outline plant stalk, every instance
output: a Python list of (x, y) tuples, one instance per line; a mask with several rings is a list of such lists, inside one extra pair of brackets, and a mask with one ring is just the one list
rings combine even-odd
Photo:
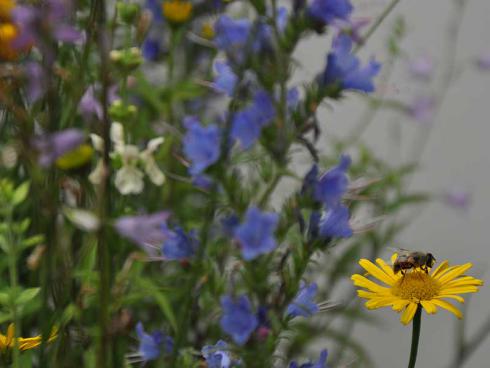
[(415, 367), (418, 349), (420, 333), (421, 325), (421, 313), (422, 309), (420, 305), (419, 305), (415, 314), (413, 321), (412, 337), (410, 357), (408, 368), (413, 368)]

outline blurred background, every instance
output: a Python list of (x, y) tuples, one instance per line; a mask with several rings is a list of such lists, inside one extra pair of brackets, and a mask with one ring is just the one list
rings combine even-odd
[[(488, 262), (490, 258), (490, 243), (488, 237), (490, 198), (490, 155), (488, 149), (488, 140), (490, 136), (490, 71), (478, 67), (477, 62), (482, 55), (490, 53), (490, 0), (402, 0), (375, 33), (360, 53), (363, 60), (375, 55), (386, 66), (389, 61), (387, 42), (396, 22), (405, 21), (405, 35), (399, 45), (402, 53), (394, 63), (391, 76), (381, 75), (378, 79), (377, 93), (389, 100), (403, 101), (409, 105), (423, 96), (433, 100), (425, 115), (417, 120), (407, 114), (390, 108), (381, 108), (360, 138), (381, 157), (395, 163), (410, 162), (420, 157), (420, 166), (411, 183), (413, 189), (431, 192), (441, 197), (410, 216), (415, 219), (402, 234), (396, 247), (432, 251), (439, 262), (446, 259), (458, 264), (474, 262), (473, 275), (483, 278), (488, 283)], [(459, 322), (450, 313), (443, 311), (429, 318), (423, 317), (421, 337), (417, 367), (448, 367), (453, 355), (458, 328), (464, 323), (466, 336), (471, 336), (489, 319), (490, 293), (488, 287), (483, 287), (480, 292), (472, 296), (466, 304), (465, 319)], [(397, 314), (380, 309), (370, 312), (383, 323), (377, 326), (357, 324), (353, 336), (364, 344), (371, 355), (376, 367), (404, 367), (409, 351), (412, 327), (400, 325)], [(332, 143), (332, 138), (345, 137), (357, 132), (366, 120), (366, 113), (359, 102), (363, 97), (351, 94), (335, 107), (322, 107), (319, 117), (324, 133), (318, 146), (328, 151)], [(322, 69), (332, 37), (315, 36), (304, 42), (294, 55), (300, 65), (296, 71), (298, 81), (311, 78)], [(372, 19), (382, 12), (390, 1), (373, 0), (355, 1), (356, 17)], [(488, 367), (490, 339), (485, 339), (463, 366), (473, 368)], [(428, 76), (415, 75), (410, 70), (414, 65), (425, 66), (430, 72)], [(305, 172), (310, 168), (299, 162), (298, 172)], [(282, 182), (282, 192), (286, 193), (289, 187), (288, 182)], [(388, 258), (388, 250), (382, 257)], [(448, 193), (456, 198), (447, 198)]]

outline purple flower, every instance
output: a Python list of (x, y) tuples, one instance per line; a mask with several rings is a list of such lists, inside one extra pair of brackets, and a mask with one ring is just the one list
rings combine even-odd
[(25, 65), (25, 74), (27, 78), (27, 83), (26, 92), (29, 102), (33, 103), (40, 99), (44, 94), (46, 90), (46, 77), (42, 67), (39, 63), (35, 62), (27, 62)]
[(317, 283), (312, 283), (308, 286), (302, 282), (300, 286), (300, 289), (292, 302), (288, 306), (286, 311), (286, 315), (294, 317), (298, 316), (309, 317), (317, 313), (319, 309), (317, 305), (314, 301), (318, 288)]
[(183, 151), (187, 158), (191, 161), (191, 165), (189, 169), (190, 174), (194, 176), (203, 173), (207, 168), (218, 160), (220, 155), (220, 131), (217, 125), (213, 124), (205, 127), (201, 126), (200, 122), (194, 117), (187, 117), (184, 121), (184, 125), (187, 131), (183, 141)]
[(199, 245), (199, 242), (194, 231), (192, 231), (186, 234), (181, 227), (176, 227), (173, 231), (164, 225), (163, 230), (164, 235), (165, 233), (165, 239), (162, 246), (162, 253), (164, 257), (168, 260), (182, 260), (190, 258), (194, 255)]
[(274, 250), (277, 244), (274, 235), (279, 219), (276, 213), (261, 212), (257, 207), (252, 206), (247, 211), (245, 215), (245, 221), (235, 229), (234, 235), (241, 245), (242, 251), (242, 255), (245, 260), (251, 260), (259, 256), (259, 255), (268, 253)]
[(87, 88), (87, 89), (81, 99), (78, 106), (78, 110), (85, 120), (90, 120), (92, 116), (96, 116), (101, 121), (103, 117), (103, 109), (101, 104), (95, 95), (95, 87), (92, 85)]
[(228, 351), (228, 344), (220, 339), (215, 345), (208, 345), (203, 347), (201, 351), (202, 354), (205, 359), (207, 364), (207, 368), (228, 368), (232, 365), (232, 360)]
[(350, 217), (348, 208), (343, 205), (339, 204), (332, 207), (324, 213), (320, 219), (319, 226), (319, 233), (321, 237), (328, 238), (347, 238), (352, 236), (353, 234), (349, 221), (349, 217)]
[(410, 62), (409, 67), (410, 74), (414, 77), (424, 81), (426, 81), (430, 79), (432, 75), (434, 67), (434, 63), (430, 57), (426, 55), (423, 55), (415, 59)]
[(434, 116), (435, 111), (436, 107), (436, 102), (434, 98), (430, 96), (419, 96), (407, 107), (407, 111), (410, 117), (421, 123), (429, 123)]
[(122, 236), (130, 240), (144, 249), (150, 255), (155, 256), (160, 246), (168, 236), (164, 231), (166, 222), (170, 215), (168, 212), (158, 212), (156, 213), (147, 215), (131, 216), (127, 216), (121, 217), (116, 221), (115, 226), (116, 231)]
[(252, 104), (235, 114), (232, 124), (231, 137), (239, 142), (243, 149), (248, 149), (259, 139), (262, 128), (269, 124), (272, 119), (274, 119), (276, 112), (272, 99), (268, 93), (260, 89), (255, 95)]
[(62, 0), (46, 0), (41, 6), (25, 5), (17, 6), (12, 12), (12, 17), (15, 23), (19, 25), (22, 30), (19, 36), (15, 41), (15, 46), (21, 48), (25, 47), (32, 43), (39, 47), (42, 52), (48, 54), (52, 52), (51, 46), (46, 41), (47, 34), (53, 39), (61, 42), (74, 43), (82, 39), (82, 34), (73, 27), (69, 22), (69, 20), (74, 12), (70, 1)]
[(320, 354), (320, 356), (317, 362), (312, 362), (306, 363), (299, 365), (294, 361), (290, 363), (289, 368), (328, 368), (326, 364), (326, 362), (328, 354), (327, 350), (322, 350)]
[(443, 197), (444, 203), (454, 208), (463, 210), (467, 210), (471, 203), (471, 194), (469, 191), (458, 189), (452, 189), (444, 193)]
[(155, 331), (150, 334), (146, 333), (141, 322), (136, 325), (137, 336), (139, 341), (139, 346), (137, 354), (138, 358), (145, 362), (157, 359), (162, 352), (169, 353), (173, 350), (173, 340), (170, 336), (166, 336), (163, 332), (159, 331)]
[(47, 135), (44, 135), (34, 138), (33, 144), (39, 153), (38, 163), (42, 166), (47, 167), (54, 163), (60, 156), (75, 149), (83, 143), (85, 139), (84, 133), (78, 129), (71, 128), (58, 132)]
[[(351, 163), (351, 158), (347, 155), (341, 155), (339, 164), (328, 171), (321, 176), (316, 183), (314, 195), (315, 199), (324, 203), (329, 206), (339, 203), (341, 198), (346, 191), (348, 186), (349, 180), (348, 181), (347, 171)], [(313, 180), (310, 177), (309, 180)]]
[(214, 65), (215, 70), (217, 74), (216, 78), (212, 84), (212, 87), (217, 91), (225, 94), (231, 97), (233, 94), (238, 78), (235, 74), (230, 66), (226, 62), (222, 61), (217, 61)]
[(245, 344), (254, 330), (255, 330), (258, 324), (258, 320), (254, 312), (253, 313), (250, 301), (246, 295), (242, 295), (236, 298), (226, 295), (221, 297), (221, 305), (223, 312), (222, 316), (220, 320), (220, 325), (223, 331), (230, 335), (236, 344), (241, 345)]
[(489, 71), (490, 69), (490, 51), (483, 53), (477, 58), (477, 65), (481, 70), (485, 71)]
[(338, 83), (342, 89), (348, 89), (357, 90), (365, 92), (370, 92), (374, 91), (373, 78), (380, 72), (381, 64), (372, 59), (365, 67), (361, 68), (359, 59), (355, 55), (351, 53), (352, 43), (352, 38), (345, 34), (340, 34), (333, 42), (332, 50), (327, 56), (327, 65), (323, 74), (319, 78), (320, 85), (327, 86)]
[(347, 20), (352, 12), (353, 8), (349, 0), (313, 0), (313, 1), (307, 10), (307, 14), (312, 18), (324, 24), (329, 24), (335, 19), (340, 19)]

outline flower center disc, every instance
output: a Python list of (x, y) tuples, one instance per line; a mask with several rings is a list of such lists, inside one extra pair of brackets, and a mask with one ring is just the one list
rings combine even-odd
[(413, 271), (402, 276), (393, 287), (391, 291), (392, 294), (403, 299), (420, 301), (421, 300), (429, 300), (438, 294), (440, 287), (439, 283), (428, 274), (423, 271)]

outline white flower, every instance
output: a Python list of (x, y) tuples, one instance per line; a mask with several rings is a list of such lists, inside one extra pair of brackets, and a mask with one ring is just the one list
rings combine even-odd
[(115, 179), (115, 185), (119, 192), (124, 195), (133, 193), (138, 194), (142, 192), (144, 185), (143, 179), (144, 175), (142, 171), (137, 167), (140, 152), (137, 147), (133, 145), (120, 146), (119, 149), (122, 160), (122, 167), (117, 171)]
[[(113, 152), (111, 152), (111, 157), (120, 157), (123, 166), (116, 172), (115, 179), (115, 185), (119, 192), (124, 195), (131, 194), (138, 194), (142, 192), (144, 187), (144, 172), (138, 167), (141, 165), (151, 181), (156, 185), (162, 185), (165, 180), (165, 176), (159, 168), (153, 156), (154, 153), (163, 142), (165, 138), (161, 137), (151, 139), (148, 143), (146, 149), (141, 152), (137, 146), (125, 143), (124, 138), (124, 130), (123, 125), (117, 122), (113, 122), (110, 131), (110, 137), (113, 144)], [(89, 180), (94, 184), (99, 184), (102, 180), (105, 171), (103, 161), (99, 160), (95, 168), (89, 176)], [(90, 135), (95, 150), (104, 153), (104, 142), (102, 138), (94, 134)]]
[(157, 165), (153, 156), (153, 154), (164, 141), (164, 137), (159, 137), (153, 139), (149, 141), (145, 150), (141, 152), (140, 157), (143, 163), (145, 172), (153, 183), (158, 186), (162, 185), (165, 181), (165, 177), (164, 175)]

